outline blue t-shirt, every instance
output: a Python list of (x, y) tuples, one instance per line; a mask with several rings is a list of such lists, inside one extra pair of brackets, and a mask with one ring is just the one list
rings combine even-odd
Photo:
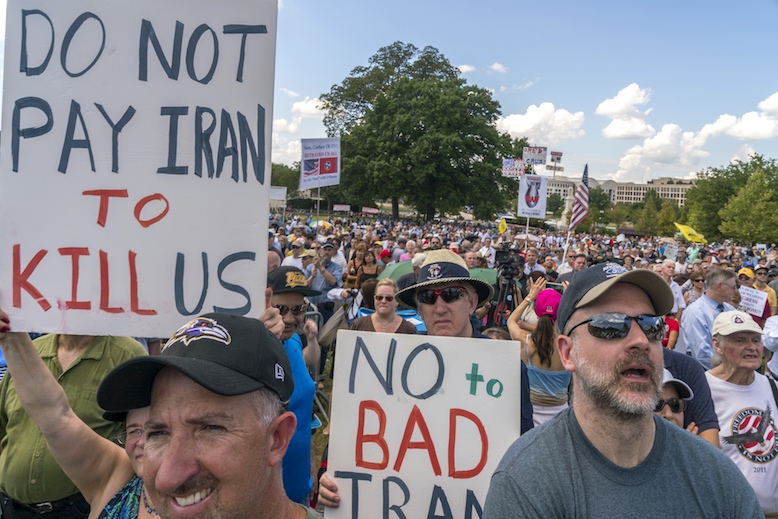
[(295, 334), (284, 342), (284, 347), (289, 359), (294, 383), (294, 389), (288, 407), (295, 415), (297, 419), (297, 426), (282, 463), (283, 482), (285, 491), (288, 497), (295, 502), (302, 503), (312, 488), (311, 469), (311, 429), (313, 402), (315, 391), (315, 384), (307, 370), (302, 354), (303, 346), (299, 334)]

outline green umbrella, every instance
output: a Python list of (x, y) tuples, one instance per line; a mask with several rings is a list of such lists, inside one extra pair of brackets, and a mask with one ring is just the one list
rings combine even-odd
[(377, 279), (389, 278), (396, 282), (398, 278), (413, 271), (412, 263), (411, 260), (404, 260), (406, 261), (391, 263), (379, 274)]
[(496, 284), (497, 280), (497, 273), (496, 269), (484, 268), (469, 269), (470, 276), (473, 278), (479, 279), (488, 283), (492, 285)]

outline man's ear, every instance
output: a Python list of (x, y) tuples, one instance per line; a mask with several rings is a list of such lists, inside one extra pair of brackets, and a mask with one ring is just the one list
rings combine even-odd
[(723, 352), (721, 342), (717, 337), (712, 337), (712, 345), (716, 353), (723, 356)]
[(559, 335), (557, 338), (557, 346), (562, 364), (566, 371), (571, 372), (576, 372), (575, 365), (573, 358), (572, 350), (574, 346), (572, 338), (564, 335)]
[(269, 444), (269, 459), (271, 466), (280, 464), (286, 452), (296, 428), (296, 416), (291, 412), (287, 411), (273, 420), (268, 428)]

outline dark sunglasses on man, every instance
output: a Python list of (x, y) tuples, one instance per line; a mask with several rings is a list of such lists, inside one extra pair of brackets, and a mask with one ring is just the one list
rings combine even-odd
[(585, 324), (590, 335), (598, 339), (610, 340), (611, 339), (620, 339), (625, 337), (630, 333), (631, 323), (634, 319), (649, 340), (656, 341), (664, 339), (666, 331), (666, 325), (663, 317), (643, 314), (634, 317), (621, 313), (604, 313), (602, 314), (597, 314), (575, 325), (568, 331), (566, 335), (570, 335), (575, 329)]

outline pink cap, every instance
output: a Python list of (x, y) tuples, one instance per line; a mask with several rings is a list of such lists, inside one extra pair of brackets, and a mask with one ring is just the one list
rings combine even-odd
[(545, 315), (548, 315), (555, 322), (557, 318), (557, 310), (558, 310), (561, 298), (561, 294), (553, 289), (544, 289), (538, 294), (535, 308), (535, 312), (538, 317)]

